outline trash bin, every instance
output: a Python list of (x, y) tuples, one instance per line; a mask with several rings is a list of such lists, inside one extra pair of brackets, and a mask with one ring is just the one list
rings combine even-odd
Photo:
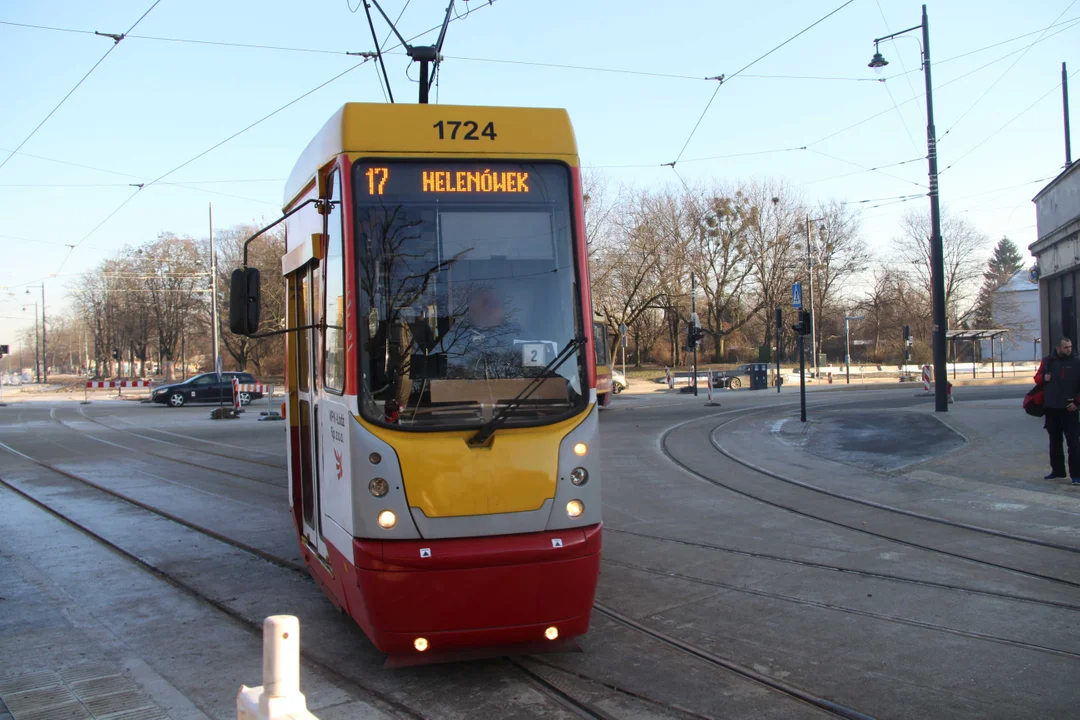
[(750, 368), (750, 390), (764, 389), (768, 389), (768, 365), (765, 363), (753, 363)]

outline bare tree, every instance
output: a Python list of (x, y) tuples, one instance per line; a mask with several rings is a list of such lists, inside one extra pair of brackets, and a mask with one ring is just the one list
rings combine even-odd
[(811, 223), (811, 230), (817, 230), (817, 239), (811, 238), (810, 258), (814, 278), (815, 340), (814, 347), (821, 348), (825, 330), (831, 323), (835, 327), (842, 327), (844, 313), (856, 300), (847, 290), (851, 285), (851, 281), (868, 268), (871, 256), (868, 247), (860, 234), (859, 215), (844, 204), (833, 201), (819, 205), (814, 214), (820, 219), (817, 224)]
[(759, 313), (761, 346), (769, 347), (773, 339), (773, 308), (782, 306), (788, 296), (798, 262), (795, 244), (800, 223), (804, 222), (805, 212), (798, 196), (793, 190), (776, 181), (754, 181), (744, 187), (750, 214), (747, 229), (748, 253), (756, 288), (756, 306), (763, 310)]
[(715, 190), (699, 200), (688, 192), (684, 200), (690, 207), (689, 217), (693, 225), (690, 246), (691, 262), (706, 300), (701, 312), (703, 332), (714, 340), (714, 361), (720, 361), (724, 354), (724, 338), (746, 324), (761, 307), (748, 305), (744, 300), (754, 266), (749, 260), (748, 231), (753, 215), (749, 202), (741, 190)]
[(619, 340), (618, 329), (619, 324), (633, 325), (644, 312), (661, 306), (666, 291), (661, 282), (664, 238), (659, 222), (654, 216), (655, 199), (648, 193), (642, 192), (622, 200), (612, 215), (610, 233), (602, 240), (597, 236), (590, 267), (594, 308), (608, 318)]
[(178, 237), (170, 233), (162, 233), (156, 241), (141, 248), (137, 253), (143, 275), (142, 284), (150, 301), (150, 309), (154, 320), (159, 352), (168, 379), (174, 379), (174, 366), (182, 336), (198, 321), (200, 312), (208, 302), (209, 272), (203, 261), (198, 244), (189, 237)]
[[(967, 304), (975, 292), (989, 248), (989, 238), (963, 218), (942, 212), (942, 237), (946, 315), (949, 324), (953, 325), (969, 311)], [(900, 222), (904, 235), (893, 239), (893, 246), (898, 264), (895, 269), (900, 272), (909, 274), (925, 293), (927, 298), (932, 297), (930, 231), (930, 217), (917, 210), (912, 210), (902, 216)]]
[[(258, 227), (241, 225), (215, 233), (218, 275), (218, 313), (222, 346), (242, 371), (250, 362), (258, 373), (279, 372), (283, 366), (284, 340), (282, 335), (261, 338), (233, 335), (224, 325), (228, 312), (229, 284), (232, 270), (242, 264), (244, 241), (257, 231)], [(264, 318), (273, 319), (280, 324), (285, 316), (284, 280), (281, 271), (281, 259), (285, 252), (284, 226), (278, 226), (260, 237), (248, 247), (248, 264), (261, 270), (260, 286), (261, 312)], [(209, 249), (207, 241), (204, 245), (204, 267), (209, 267)], [(208, 326), (211, 320), (208, 303), (205, 318)]]

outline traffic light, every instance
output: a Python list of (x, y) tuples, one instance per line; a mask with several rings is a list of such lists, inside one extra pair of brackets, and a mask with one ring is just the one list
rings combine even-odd
[(122, 359), (121, 358), (120, 352), (119, 348), (114, 348), (113, 351), (112, 355), (113, 359), (118, 360)]
[(10, 353), (8, 345), (4, 344), (0, 346), (0, 358), (2, 358)]
[(799, 310), (798, 321), (791, 327), (798, 335), (808, 335), (811, 331), (811, 320), (809, 311), (803, 310)]
[(688, 348), (693, 351), (705, 336), (705, 331), (699, 326), (690, 325), (688, 329)]

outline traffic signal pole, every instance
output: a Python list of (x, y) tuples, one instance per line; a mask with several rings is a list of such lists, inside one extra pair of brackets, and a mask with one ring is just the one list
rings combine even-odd
[(805, 385), (805, 354), (804, 350), (805, 342), (805, 336), (801, 331), (798, 338), (800, 370), (800, 416), (801, 422), (806, 422), (806, 408)]

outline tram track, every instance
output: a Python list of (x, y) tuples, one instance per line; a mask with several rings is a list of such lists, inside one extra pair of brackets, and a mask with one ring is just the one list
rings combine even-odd
[[(41, 509), (118, 554), (200, 602), (224, 614), (260, 638), (263, 631), (260, 622), (245, 616), (222, 601), (209, 596), (190, 583), (160, 567), (152, 561), (108, 538), (76, 519), (43, 501), (0, 476), (0, 484)], [(420, 720), (429, 719), (392, 697), (353, 678), (346, 676), (332, 666), (313, 656), (308, 652), (301, 650), (301, 657), (335, 680), (348, 687), (359, 688), (370, 698), (375, 699), (387, 709), (391, 709), (400, 716)], [(163, 517), (168, 517), (160, 511), (143, 508)], [(166, 518), (188, 527), (186, 523), (173, 518)], [(220, 540), (236, 547), (240, 546), (226, 540)]]
[[(278, 458), (279, 454), (256, 449), (237, 446), (208, 439), (183, 434), (148, 426), (143, 428), (146, 431), (194, 441), (203, 445), (209, 444), (231, 449), (234, 453), (242, 452)], [(120, 432), (125, 432), (157, 442), (166, 442), (154, 438), (150, 438), (135, 432), (124, 430), (100, 421), (86, 414), (80, 407), (78, 413), (90, 421)], [(236, 459), (235, 454), (220, 453), (202, 449), (197, 450), (188, 445), (170, 442), (169, 444), (207, 454), (230, 459)], [(261, 465), (281, 470), (288, 469), (285, 462), (277, 463), (247, 458), (243, 458), (244, 462)], [(122, 423), (131, 425), (132, 423), (115, 415), (111, 415), (112, 418)]]
[[(872, 537), (930, 553), (1073, 588), (1080, 588), (1080, 582), (981, 558), (877, 531), (830, 517), (826, 512), (809, 510), (784, 501), (770, 499), (761, 494), (719, 479), (694, 467), (691, 463), (677, 457), (669, 445), (669, 437), (689, 424), (709, 421), (708, 417), (690, 419), (669, 428), (659, 438), (660, 451), (671, 463), (687, 473), (716, 487), (756, 502), (799, 516)], [(960, 532), (982, 534), (994, 537), (997, 541), (1015, 542), (1071, 554), (1080, 553), (1079, 548), (1009, 534), (994, 530), (925, 515), (874, 503), (791, 479), (755, 466), (727, 453), (723, 453), (725, 458), (757, 475), (833, 499), (897, 517), (929, 523)], [(721, 427), (763, 410), (754, 409), (729, 418), (711, 428), (708, 434), (711, 439)]]
[(965, 638), (997, 643), (1014, 647), (1080, 660), (1080, 653), (978, 632), (969, 631), (933, 623), (830, 603), (709, 579), (684, 573), (659, 569), (632, 563), (606, 559), (605, 562), (611, 565), (658, 576), (731, 591), (743, 594), (841, 613), (938, 632), (946, 633)]
[[(808, 703), (834, 716), (852, 718), (868, 718), (868, 715), (817, 696), (715, 654), (691, 643), (672, 637), (598, 602), (594, 608), (599, 614), (679, 651), (686, 656), (738, 675), (755, 683), (761, 684), (795, 699)], [(539, 691), (549, 696), (552, 701), (581, 717), (590, 718), (605, 718), (613, 716), (584, 701), (580, 702), (571, 695), (560, 697), (562, 690), (546, 679), (520, 661), (514, 662), (508, 660), (509, 664), (532, 680), (532, 684), (540, 686)], [(655, 703), (658, 707), (693, 717), (704, 718), (708, 716), (659, 700), (611, 682), (589, 676), (536, 657), (529, 659), (575, 677), (582, 681), (592, 683), (643, 702)], [(996, 597), (1003, 599), (1033, 602), (1074, 610), (1080, 607), (1068, 604), (962, 587), (952, 587), (944, 584), (855, 570), (833, 566), (825, 566), (821, 569), (880, 577), (881, 579), (915, 583), (942, 589), (957, 590)], [(963, 631), (914, 621), (908, 624), (932, 630), (941, 630), (973, 639), (1009, 644), (1026, 650), (1046, 651), (1075, 658), (1077, 654), (1027, 643), (1015, 643), (1008, 639)], [(661, 540), (705, 547), (710, 550), (733, 552), (763, 559), (787, 562), (814, 567), (823, 566), (821, 564), (714, 546), (628, 532), (653, 540)], [(746, 589), (688, 575), (681, 575), (604, 559), (615, 566), (622, 565), (646, 572), (669, 576), (686, 581), (712, 585), (726, 589), (742, 591)], [(226, 536), (215, 534), (208, 528), (186, 523), (180, 519), (181, 523), (200, 533), (209, 530), (209, 536), (247, 552), (253, 548), (238, 545)], [(817, 603), (796, 597), (782, 597), (775, 593), (755, 592), (751, 594), (813, 605)], [(270, 557), (260, 556), (272, 562), (278, 561), (306, 576), (306, 569), (295, 563), (291, 563), (270, 553)], [(74, 479), (86, 480), (20, 453), (16, 453), (36, 463)], [(896, 618), (858, 611), (855, 613), (880, 621), (896, 621)], [(98, 489), (116, 496), (126, 502), (131, 500), (121, 495), (99, 487)], [(156, 508), (135, 502), (150, 512), (159, 512)], [(824, 609), (846, 611), (851, 609), (829, 606)], [(11, 486), (0, 478), (0, 483)], [(177, 518), (166, 518), (177, 522)], [(895, 542), (895, 538), (884, 538)], [(972, 559), (961, 556), (965, 560)]]
[[(50, 410), (50, 418), (55, 422), (75, 433), (95, 441), (135, 453), (150, 456), (199, 469), (242, 479), (278, 488), (285, 488), (282, 484), (273, 481), (215, 467), (159, 453), (143, 448), (135, 448), (98, 437), (77, 428), (56, 416), (57, 407)], [(188, 452), (222, 457), (235, 462), (262, 465), (268, 464), (243, 458), (205, 451), (176, 443), (148, 437), (141, 434), (108, 425), (85, 415), (80, 409), (79, 414), (88, 421), (111, 431), (130, 435), (143, 439), (170, 445)], [(274, 464), (275, 469), (284, 469)]]
[(648, 540), (670, 543), (705, 550), (770, 561), (872, 579), (876, 579), (956, 592), (1009, 601), (1027, 603), (1073, 611), (1080, 611), (1080, 604), (1062, 602), (1026, 595), (1002, 592), (887, 573), (859, 569), (760, 552), (728, 547), (714, 544), (615, 528), (605, 524), (604, 532), (630, 536)]
[[(263, 629), (257, 619), (247, 617), (136, 552), (113, 541), (11, 481), (0, 475), (0, 484), (57, 518), (204, 603), (222, 612), (260, 637)], [(75, 474), (29, 456), (0, 441), (0, 448), (48, 470), (99, 492), (241, 551), (257, 557), (279, 568), (296, 573), (310, 582), (310, 574), (304, 565), (272, 553), (118, 492)], [(555, 704), (586, 720), (616, 720), (613, 716), (584, 700), (575, 697), (516, 658), (502, 658), (512, 672), (525, 676), (529, 684)], [(303, 659), (336, 678), (357, 686), (390, 704), (405, 717), (427, 720), (426, 716), (361, 682), (342, 673), (310, 652), (300, 651)], [(612, 688), (618, 692), (646, 701), (632, 693)], [(650, 701), (662, 707), (662, 702)]]
[[(865, 720), (870, 717), (714, 655), (708, 651), (681, 640), (677, 640), (633, 620), (597, 602), (593, 608), (601, 614), (699, 661), (728, 672), (839, 717)], [(149, 504), (137, 500), (93, 481), (30, 456), (0, 442), (0, 448), (59, 475), (213, 539), (240, 551), (256, 556), (280, 568), (296, 573), (310, 582), (310, 575), (304, 566)], [(244, 617), (180, 578), (134, 552), (122, 547), (0, 475), (0, 483), (43, 509), (198, 598), (242, 622), (254, 632), (261, 632), (261, 627), (255, 619)], [(587, 701), (576, 698), (516, 658), (504, 658), (504, 662), (516, 672), (522, 674), (554, 703), (587, 720), (612, 720), (613, 716)], [(582, 673), (575, 673), (554, 663), (547, 662), (550, 667), (575, 675), (582, 681), (594, 683), (625, 696), (680, 714), (703, 718), (708, 717)], [(328, 666), (315, 659), (314, 663), (321, 668)], [(305, 659), (312, 660), (310, 654), (304, 653)], [(409, 717), (424, 717), (414, 714)]]

